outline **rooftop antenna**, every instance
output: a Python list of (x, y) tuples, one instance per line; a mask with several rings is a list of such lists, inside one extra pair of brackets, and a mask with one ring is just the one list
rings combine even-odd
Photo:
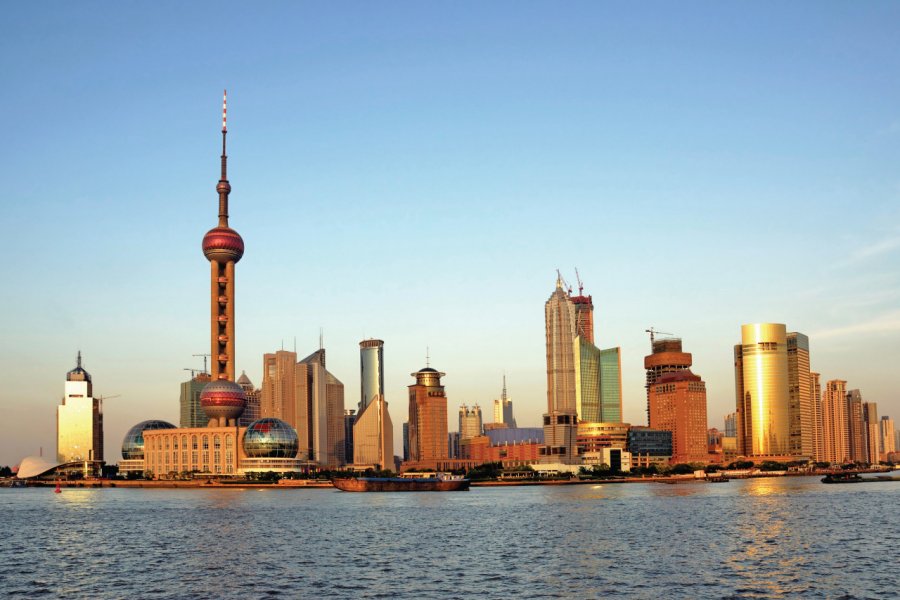
[(501, 399), (505, 402), (507, 399), (507, 393), (506, 376), (504, 372), (503, 377), (503, 385)]
[(430, 367), (430, 350), (428, 346), (426, 346), (426, 368)]
[(216, 186), (220, 194), (219, 201), (219, 227), (228, 227), (228, 195), (231, 189), (227, 177), (227, 158), (226, 147), (227, 125), (227, 90), (223, 90), (222, 134), (221, 175), (219, 185)]
[(324, 348), (324, 342), (323, 340), (324, 336), (323, 327), (320, 326), (319, 339), (319, 348), (320, 350)]
[(82, 360), (80, 348), (77, 353), (77, 368), (80, 369), (82, 368)]
[(296, 355), (297, 349), (296, 340), (296, 336), (294, 336), (293, 341), (293, 351)]

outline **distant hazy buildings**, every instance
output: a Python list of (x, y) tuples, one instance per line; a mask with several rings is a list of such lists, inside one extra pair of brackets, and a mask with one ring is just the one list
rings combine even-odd
[(516, 428), (516, 422), (513, 413), (513, 406), (512, 401), (507, 395), (506, 377), (504, 374), (503, 379), (503, 385), (500, 399), (495, 399), (493, 407), (494, 413), (494, 424), (504, 424), (510, 428)]
[(103, 418), (101, 400), (92, 396), (92, 380), (90, 375), (82, 366), (81, 354), (79, 350), (76, 367), (67, 373), (62, 403), (57, 409), (57, 462), (62, 463), (76, 461), (104, 461)]
[(480, 408), (477, 404), (470, 408), (465, 405), (461, 405), (459, 409), (459, 417), (458, 430), (461, 440), (470, 439), (477, 436), (482, 435), (482, 413)]
[(786, 327), (782, 324), (762, 323), (742, 326), (742, 343), (734, 347), (734, 354), (738, 432), (738, 453), (748, 457), (784, 457), (790, 454), (790, 401)]
[(369, 339), (360, 342), (360, 370), (361, 392), (359, 408), (353, 428), (354, 465), (375, 465), (383, 469), (394, 469), (393, 450), (393, 427), (384, 393), (383, 340)]
[(427, 366), (410, 375), (416, 378), (416, 383), (409, 386), (409, 461), (423, 468), (436, 465), (438, 461), (446, 461), (449, 457), (447, 411), (447, 398), (440, 378), (446, 374)]
[(197, 374), (188, 381), (181, 383), (179, 404), (180, 406), (180, 427), (200, 427), (205, 426), (207, 422), (207, 418), (200, 405), (200, 396), (203, 389), (211, 380), (211, 376), (207, 373), (202, 372)]

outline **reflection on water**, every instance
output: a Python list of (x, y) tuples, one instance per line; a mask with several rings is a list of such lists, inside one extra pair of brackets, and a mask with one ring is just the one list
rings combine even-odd
[(64, 489), (60, 495), (49, 489), (0, 489), (0, 510), (11, 527), (0, 549), (0, 591), (13, 596), (188, 598), (255, 597), (478, 597), (489, 598), (550, 597), (584, 598), (813, 597), (879, 598), (893, 596), (900, 582), (892, 561), (900, 536), (896, 515), (900, 482), (861, 486), (826, 486), (809, 477), (734, 481), (720, 484), (599, 484), (555, 487), (477, 488), (467, 493), (350, 494), (329, 490), (182, 490)]

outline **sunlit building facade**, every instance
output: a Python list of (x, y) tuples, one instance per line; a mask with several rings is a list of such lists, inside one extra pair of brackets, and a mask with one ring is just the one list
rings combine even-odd
[(383, 353), (384, 341), (376, 339), (368, 339), (360, 342), (361, 395), (358, 409), (359, 415), (376, 396), (384, 396), (384, 372)]
[(881, 444), (881, 453), (880, 460), (887, 462), (887, 455), (896, 451), (894, 431), (894, 420), (888, 416), (882, 416), (879, 423)]
[(881, 444), (880, 426), (877, 413), (877, 404), (873, 402), (863, 402), (863, 422), (865, 430), (866, 444), (866, 462), (872, 465), (878, 464), (882, 453)]
[(748, 457), (786, 457), (790, 455), (790, 402), (786, 328), (784, 324), (762, 323), (742, 325), (742, 343), (734, 348), (736, 407), (738, 426), (738, 453)]
[(619, 347), (600, 350), (600, 422), (618, 422), (622, 420), (622, 390), (621, 367), (621, 351)]
[(644, 357), (644, 366), (646, 373), (646, 381), (645, 386), (647, 398), (647, 407), (648, 423), (650, 408), (649, 404), (650, 386), (663, 374), (689, 369), (692, 364), (692, 355), (682, 351), (682, 340), (678, 338), (666, 338), (662, 339), (654, 339), (651, 344), (651, 354)]
[(809, 340), (806, 335), (796, 332), (789, 332), (786, 337), (788, 365), (790, 437), (789, 452), (792, 456), (816, 457), (816, 424), (815, 407), (812, 396), (809, 345)]
[(556, 289), (545, 304), (545, 319), (546, 341), (548, 408), (543, 416), (544, 434), (544, 446), (541, 450), (541, 461), (548, 463), (571, 464), (579, 461), (575, 451), (577, 430), (576, 377), (575, 355), (573, 351), (576, 334), (575, 306), (567, 292), (563, 288), (562, 279), (558, 276)]
[(813, 417), (813, 444), (814, 450), (813, 459), (816, 461), (825, 461), (824, 423), (822, 392), (820, 380), (820, 374), (816, 372), (810, 372), (810, 395)]
[(360, 342), (360, 379), (361, 385), (359, 409), (356, 415), (353, 427), (353, 464), (358, 465), (373, 465), (383, 469), (393, 469), (394, 464), (393, 451), (393, 427), (387, 404), (384, 397), (384, 387), (383, 340), (369, 339)]
[(103, 418), (101, 400), (92, 396), (92, 380), (90, 375), (82, 366), (81, 354), (79, 350), (76, 367), (67, 373), (62, 402), (57, 409), (57, 462), (62, 463), (77, 461), (104, 461)]
[(864, 403), (859, 389), (848, 390), (846, 395), (847, 417), (847, 428), (849, 459), (854, 462), (859, 462), (864, 463), (868, 460), (866, 425), (864, 411)]
[(469, 439), (477, 436), (482, 435), (482, 414), (481, 409), (477, 404), (470, 408), (465, 405), (461, 405), (459, 409), (459, 415), (458, 430), (461, 439)]
[(841, 463), (850, 459), (849, 444), (849, 429), (847, 412), (846, 389), (846, 380), (830, 380), (826, 382), (822, 398), (823, 446), (824, 450), (822, 460), (831, 463)]
[(657, 378), (650, 388), (650, 429), (669, 431), (672, 433), (672, 463), (710, 462), (707, 435), (707, 404), (705, 383), (688, 369), (664, 374)]
[(500, 399), (495, 399), (493, 407), (495, 424), (504, 424), (510, 428), (516, 428), (516, 423), (513, 412), (513, 404), (507, 393), (506, 377), (504, 374), (503, 379), (503, 385)]
[(283, 420), (295, 426), (297, 421), (296, 406), (295, 366), (297, 362), (297, 356), (296, 352), (281, 350), (263, 355), (263, 376), (261, 389), (260, 418), (275, 418)]
[(430, 367), (426, 367), (410, 375), (416, 379), (416, 383), (408, 387), (409, 395), (409, 462), (417, 464), (419, 469), (449, 458), (448, 440), (447, 401), (444, 387), (441, 383), (441, 379), (445, 374)]

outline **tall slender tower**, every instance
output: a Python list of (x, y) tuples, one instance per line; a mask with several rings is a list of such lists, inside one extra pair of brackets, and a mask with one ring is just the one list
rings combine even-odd
[(573, 351), (576, 335), (575, 307), (569, 295), (563, 288), (562, 277), (558, 276), (556, 289), (545, 304), (548, 410), (543, 416), (544, 424), (544, 446), (540, 448), (541, 461), (547, 463), (561, 463), (570, 464), (577, 461), (575, 442), (577, 427), (576, 384), (575, 356)]
[(228, 223), (228, 203), (231, 187), (227, 177), (227, 165), (226, 142), (227, 131), (226, 110), (226, 96), (223, 97), (221, 175), (216, 187), (219, 197), (218, 225), (204, 235), (202, 247), (204, 254), (210, 262), (211, 270), (211, 337), (212, 379), (235, 381), (235, 265), (241, 259), (244, 252), (244, 243), (241, 237)]
[(218, 225), (205, 234), (201, 248), (211, 265), (211, 334), (212, 380), (201, 393), (201, 404), (209, 420), (209, 426), (236, 424), (246, 405), (246, 397), (242, 387), (235, 382), (235, 286), (235, 265), (241, 258), (244, 252), (244, 244), (240, 235), (228, 226), (228, 198), (231, 188), (227, 178), (226, 127), (226, 97), (223, 93), (221, 176), (216, 187), (219, 197)]

